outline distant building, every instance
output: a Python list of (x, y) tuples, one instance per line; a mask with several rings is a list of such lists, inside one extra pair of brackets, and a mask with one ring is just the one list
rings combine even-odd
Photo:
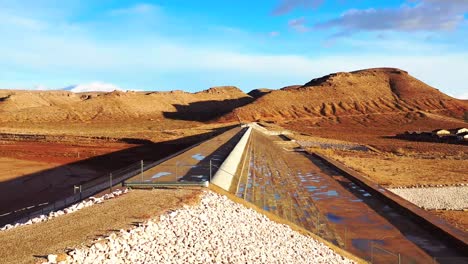
[(460, 141), (468, 141), (468, 132), (465, 132), (457, 134), (457, 139)]
[(435, 130), (434, 131), (433, 129), (432, 134), (440, 137), (441, 136), (447, 136), (451, 134), (449, 130), (441, 129), (437, 129)]
[(468, 132), (468, 128), (461, 127), (461, 128), (450, 129), (449, 132), (450, 130), (451, 134), (457, 135), (459, 134)]

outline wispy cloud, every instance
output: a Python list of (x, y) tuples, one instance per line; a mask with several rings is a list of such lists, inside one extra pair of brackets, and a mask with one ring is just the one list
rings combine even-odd
[(154, 12), (159, 11), (160, 7), (156, 5), (144, 3), (140, 3), (126, 8), (122, 8), (111, 10), (110, 13), (112, 15), (137, 15), (153, 13)]
[(306, 20), (304, 17), (300, 17), (302, 18), (293, 19), (289, 21), (288, 22), (288, 26), (294, 30), (302, 33), (306, 32), (310, 30), (306, 25)]
[(350, 34), (362, 31), (385, 31), (387, 30), (405, 32), (426, 31), (448, 31), (456, 29), (465, 19), (463, 14), (468, 13), (468, 1), (460, 0), (408, 0), (405, 4), (397, 8), (389, 8), (377, 9), (373, 8), (362, 10), (355, 9), (349, 10), (337, 18), (315, 24), (313, 29), (330, 29), (335, 28), (339, 30), (341, 34)]
[(272, 37), (276, 37), (280, 35), (280, 32), (276, 31), (273, 31), (269, 33), (269, 36)]
[(321, 5), (324, 1), (325, 0), (281, 0), (279, 4), (272, 12), (273, 15), (282, 15), (288, 13), (297, 8), (312, 8), (310, 9), (316, 8)]

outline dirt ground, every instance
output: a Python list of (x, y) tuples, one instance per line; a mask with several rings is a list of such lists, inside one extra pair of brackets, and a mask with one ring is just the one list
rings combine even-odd
[(41, 260), (42, 257), (63, 252), (68, 248), (77, 247), (87, 245), (95, 239), (120, 229), (127, 229), (150, 218), (155, 218), (169, 210), (173, 210), (185, 204), (194, 204), (199, 200), (200, 189), (160, 189), (158, 190), (134, 190), (120, 197), (81, 210), (74, 213), (55, 218), (49, 221), (0, 232), (0, 263), (30, 263)]
[(468, 232), (468, 211), (458, 211), (438, 210), (430, 210), (430, 212), (435, 214), (442, 218), (443, 218), (451, 224), (460, 229), (466, 231), (464, 232)]
[(28, 160), (15, 159), (13, 158), (0, 157), (0, 182), (6, 181), (11, 179), (39, 171), (49, 169), (57, 166), (57, 164), (51, 163), (40, 162)]
[(371, 152), (364, 153), (360, 152), (330, 151), (329, 156), (366, 175), (375, 182), (387, 187), (405, 187), (425, 185), (450, 185), (468, 183), (468, 159), (421, 158), (402, 156), (398, 156), (390, 154), (379, 154)]
[(444, 128), (448, 129), (458, 127), (468, 126), (468, 125), (461, 120), (456, 121), (451, 119), (443, 120), (439, 120), (427, 118), (416, 120), (406, 123), (396, 123), (370, 122), (358, 124), (344, 117), (338, 123), (325, 123), (322, 125), (317, 125), (311, 120), (304, 120), (279, 123), (282, 127), (307, 136), (318, 137), (326, 139), (344, 141), (353, 143), (369, 145), (383, 152), (389, 152), (399, 154), (429, 155), (438, 157), (457, 156), (463, 155), (467, 158), (468, 146), (452, 144), (431, 142), (419, 142), (393, 138), (397, 134), (407, 131), (431, 131), (435, 129)]

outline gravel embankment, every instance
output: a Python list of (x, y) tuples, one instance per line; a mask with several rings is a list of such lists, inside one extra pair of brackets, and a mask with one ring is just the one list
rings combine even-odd
[(468, 186), (456, 187), (439, 187), (417, 188), (412, 188), (390, 189), (394, 193), (424, 209), (451, 210), (463, 210), (468, 208)]
[[(339, 255), (323, 244), (309, 237), (299, 234), (286, 225), (279, 224), (271, 221), (265, 216), (232, 201), (226, 197), (210, 192), (206, 192), (199, 205), (192, 207), (185, 206), (180, 209), (161, 216), (159, 221), (149, 221), (129, 231), (122, 230), (118, 233), (113, 233), (105, 239), (98, 241), (88, 248), (76, 249), (69, 253), (66, 263), (214, 263), (352, 263), (354, 262)], [(55, 255), (49, 255), (49, 260), (55, 260)]]
[(114, 198), (127, 193), (129, 191), (126, 189), (122, 190), (117, 190), (111, 193), (102, 196), (97, 198), (95, 197), (90, 197), (90, 198), (80, 202), (72, 205), (62, 210), (54, 211), (51, 212), (47, 215), (41, 215), (37, 217), (31, 219), (25, 222), (19, 222), (12, 224), (8, 224), (0, 228), (0, 231), (8, 230), (22, 226), (34, 224), (47, 221), (53, 218), (72, 213), (87, 207), (104, 202), (106, 200)]

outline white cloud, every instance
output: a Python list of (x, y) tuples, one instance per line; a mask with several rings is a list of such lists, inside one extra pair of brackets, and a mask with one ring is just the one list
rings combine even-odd
[(468, 100), (468, 92), (463, 92), (465, 93), (461, 92), (463, 93), (458, 93), (452, 96), (459, 99), (461, 99)]
[(93, 83), (81, 84), (75, 85), (64, 88), (63, 90), (67, 90), (75, 93), (86, 92), (111, 92), (116, 90), (119, 91), (123, 91), (123, 89), (113, 84), (100, 82), (91, 82)]

